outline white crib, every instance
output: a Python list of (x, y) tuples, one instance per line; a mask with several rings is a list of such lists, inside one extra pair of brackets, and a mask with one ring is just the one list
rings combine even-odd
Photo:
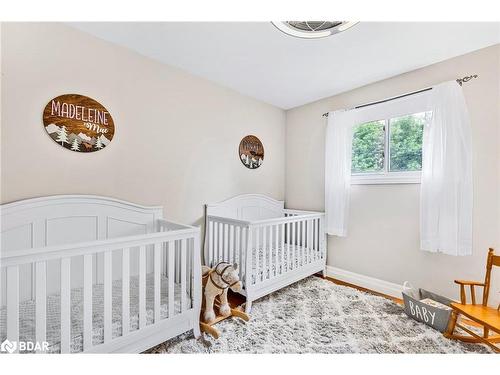
[(284, 202), (259, 194), (247, 194), (234, 197), (219, 203), (206, 205), (205, 241), (204, 248), (204, 263), (210, 267), (220, 261), (235, 262), (239, 264), (240, 278), (243, 282), (243, 294), (247, 297), (246, 312), (250, 312), (252, 301), (318, 272), (324, 272), (326, 264), (326, 240), (324, 228), (324, 213), (318, 212), (284, 209)]
[(195, 336), (199, 336), (199, 316), (201, 304), (201, 265), (198, 228), (168, 222), (162, 219), (162, 207), (146, 207), (106, 197), (78, 195), (64, 195), (30, 199), (2, 205), (1, 210), (2, 224), (0, 262), (0, 343), (9, 340), (12, 351), (63, 352), (124, 352), (131, 353), (140, 352), (193, 328)]

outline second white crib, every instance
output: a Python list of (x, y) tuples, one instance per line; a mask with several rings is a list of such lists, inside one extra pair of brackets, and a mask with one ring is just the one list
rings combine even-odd
[(234, 262), (239, 263), (240, 277), (243, 282), (243, 294), (247, 297), (246, 312), (250, 313), (252, 301), (318, 272), (324, 272), (326, 264), (326, 241), (324, 227), (324, 213), (319, 212), (284, 209), (284, 202), (259, 194), (245, 194), (214, 204), (206, 205), (206, 214), (204, 259), (206, 265), (212, 266), (221, 261)]

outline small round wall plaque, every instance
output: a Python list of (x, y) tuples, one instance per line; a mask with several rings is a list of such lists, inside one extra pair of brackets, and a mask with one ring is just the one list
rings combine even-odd
[(239, 147), (239, 156), (241, 161), (246, 167), (250, 169), (254, 169), (258, 168), (262, 165), (264, 158), (264, 148), (262, 143), (256, 136), (252, 135), (246, 135), (241, 141)]
[(105, 107), (93, 99), (82, 95), (74, 94), (66, 94), (57, 97), (48, 102), (43, 113), (43, 122), (45, 129), (50, 137), (58, 144), (70, 150), (77, 152), (91, 152), (98, 151), (108, 146), (114, 135), (115, 129), (113, 120), (110, 114)]

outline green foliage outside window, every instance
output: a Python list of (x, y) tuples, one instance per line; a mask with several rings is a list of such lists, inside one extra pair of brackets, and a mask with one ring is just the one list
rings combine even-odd
[(384, 145), (385, 141), (384, 128), (384, 121), (374, 121), (359, 125), (354, 130), (353, 134), (352, 157), (352, 165), (351, 169), (353, 173), (378, 172), (382, 171), (384, 167)]
[[(424, 125), (430, 113), (420, 113), (391, 119), (388, 121), (389, 125), (389, 147), (390, 151), (389, 170), (394, 172), (411, 171), (417, 171), (421, 170), (422, 158), (422, 141)], [(385, 120), (366, 122), (354, 128), (353, 134), (352, 155), (352, 173), (384, 172), (385, 144)]]
[(417, 171), (421, 170), (422, 164), (422, 145), (423, 129), (425, 121), (425, 114), (419, 114), (400, 117), (390, 120), (390, 171)]

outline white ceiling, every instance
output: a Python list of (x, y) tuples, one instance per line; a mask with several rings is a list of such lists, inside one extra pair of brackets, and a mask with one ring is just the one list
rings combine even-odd
[(72, 26), (106, 40), (129, 48), (149, 57), (174, 66), (260, 100), (285, 109), (294, 107), (409, 71), (500, 42), (500, 23), (415, 23), (361, 22), (349, 30), (324, 39), (306, 40), (287, 36), (276, 29), (271, 23), (263, 22), (241, 23), (208, 22), (106, 23), (71, 23)]

